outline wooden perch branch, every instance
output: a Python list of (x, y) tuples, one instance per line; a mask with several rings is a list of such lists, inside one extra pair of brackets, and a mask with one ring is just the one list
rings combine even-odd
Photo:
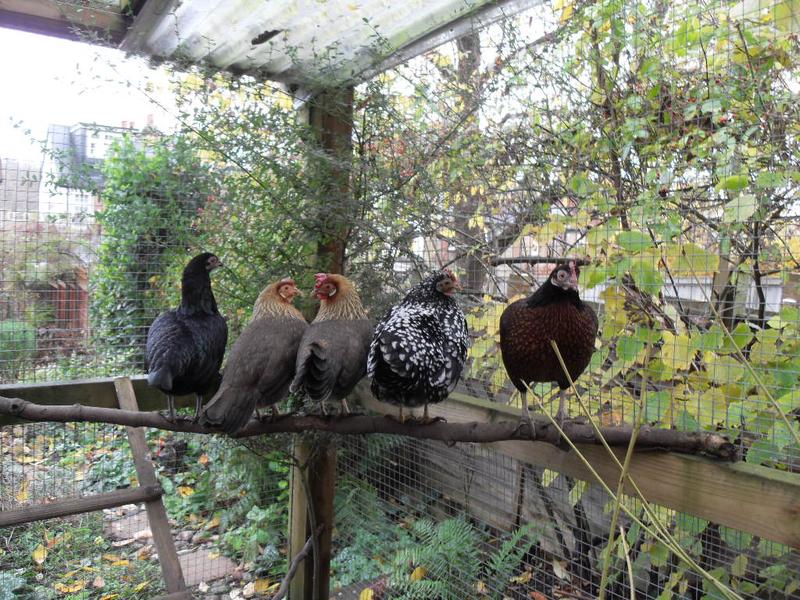
[(564, 264), (570, 261), (574, 261), (579, 266), (590, 264), (589, 260), (585, 258), (559, 257), (541, 256), (519, 256), (517, 257), (497, 257), (491, 258), (489, 262), (493, 266), (508, 264)]
[[(486, 443), (511, 440), (533, 440), (528, 427), (516, 421), (449, 423), (440, 421), (424, 424), (412, 420), (402, 423), (390, 417), (353, 415), (338, 417), (315, 415), (287, 415), (274, 421), (260, 422), (252, 419), (236, 437), (281, 433), (301, 433), (307, 431), (322, 431), (346, 435), (359, 435), (377, 433), (401, 435), (421, 439), (440, 440), (448, 443), (463, 442)], [(0, 414), (11, 415), (30, 421), (71, 422), (97, 422), (137, 427), (141, 426), (167, 430), (211, 434), (217, 431), (189, 421), (171, 422), (156, 412), (140, 412), (80, 405), (39, 405), (21, 399), (0, 397)], [(700, 454), (732, 461), (741, 459), (736, 447), (723, 436), (708, 432), (687, 432), (642, 426), (636, 444), (636, 449), (657, 449), (692, 454)], [(568, 420), (563, 427), (566, 436), (576, 444), (599, 444), (600, 440), (589, 423)], [(558, 445), (561, 441), (559, 433), (545, 416), (534, 417), (536, 433), (535, 441)], [(610, 446), (627, 446), (631, 439), (631, 427), (601, 427), (600, 431)]]

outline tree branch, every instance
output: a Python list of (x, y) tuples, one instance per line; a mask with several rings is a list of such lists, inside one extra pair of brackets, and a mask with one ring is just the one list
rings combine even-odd
[[(486, 443), (510, 440), (532, 440), (528, 426), (515, 421), (450, 423), (440, 421), (424, 424), (413, 420), (401, 423), (391, 417), (354, 415), (339, 417), (316, 415), (297, 416), (288, 414), (273, 421), (261, 422), (252, 419), (235, 437), (246, 437), (264, 434), (299, 433), (310, 431), (321, 431), (345, 435), (358, 435), (379, 433), (442, 441), (448, 443), (463, 442)], [(0, 397), (0, 414), (15, 416), (30, 421), (66, 422), (97, 422), (137, 427), (141, 426), (167, 430), (209, 434), (220, 432), (189, 421), (170, 422), (157, 412), (141, 412), (81, 405), (40, 405), (16, 398)], [(688, 432), (643, 426), (636, 443), (637, 449), (654, 449), (705, 455), (731, 461), (740, 460), (737, 448), (723, 436), (708, 432)], [(590, 424), (577, 421), (568, 421), (563, 424), (565, 435), (576, 444), (601, 444)], [(560, 445), (560, 436), (547, 417), (539, 416), (533, 419), (536, 432), (535, 441)], [(610, 446), (627, 446), (631, 436), (631, 427), (600, 427), (601, 433)]]
[(552, 256), (519, 256), (517, 257), (495, 257), (490, 260), (490, 264), (493, 266), (508, 264), (565, 264), (570, 261), (574, 261), (579, 266), (590, 264), (590, 260), (585, 258), (556, 257)]
[(310, 535), (302, 548), (292, 559), (288, 570), (282, 581), (280, 586), (276, 593), (271, 600), (281, 600), (286, 596), (291, 582), (301, 562), (306, 559), (313, 545), (314, 539), (319, 536), (323, 529), (323, 525), (320, 525), (312, 535)]

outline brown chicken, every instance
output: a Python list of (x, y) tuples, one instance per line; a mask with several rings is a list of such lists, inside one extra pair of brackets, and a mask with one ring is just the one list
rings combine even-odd
[(348, 412), (345, 398), (365, 375), (367, 366), (367, 356), (373, 332), (373, 326), (352, 283), (343, 275), (318, 273), (313, 293), (322, 301), (319, 312), (304, 334), (297, 353), (296, 374), (290, 388), (292, 392), (303, 392), (312, 400), (321, 404), (324, 412), (324, 401), (342, 401), (343, 412)]
[(560, 388), (557, 421), (563, 422), (564, 416), (565, 390), (570, 387), (569, 379), (565, 373), (551, 345), (551, 340), (555, 341), (573, 381), (579, 377), (590, 363), (599, 324), (594, 310), (580, 299), (578, 291), (579, 268), (573, 260), (555, 268), (540, 288), (530, 297), (516, 301), (505, 309), (500, 319), (500, 344), (503, 361), (510, 380), (521, 393), (524, 419), (531, 423), (526, 394), (529, 387), (538, 382), (556, 382)]
[(266, 287), (255, 302), (252, 319), (232, 347), (219, 390), (203, 411), (202, 422), (206, 425), (219, 428), (232, 436), (243, 427), (258, 408), (272, 406), (273, 417), (277, 415), (273, 405), (286, 397), (295, 369), (295, 360), (300, 340), (308, 326), (302, 314), (292, 304), (294, 297), (300, 293), (292, 279), (285, 278)]

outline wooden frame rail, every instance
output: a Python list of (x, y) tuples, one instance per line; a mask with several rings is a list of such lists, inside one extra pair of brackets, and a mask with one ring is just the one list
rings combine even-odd
[[(97, 511), (133, 503), (144, 502), (167, 593), (158, 600), (189, 600), (191, 596), (186, 587), (166, 512), (162, 499), (163, 491), (152, 465), (143, 427), (126, 427), (139, 483), (139, 487), (84, 497), (68, 499), (47, 504), (27, 506), (15, 509), (0, 511), (0, 527), (16, 525), (41, 520)], [(59, 404), (67, 398), (71, 402), (121, 408), (127, 410), (140, 410), (134, 384), (130, 378), (122, 378), (42, 385), (2, 386), (2, 390), (12, 390), (20, 396), (27, 396), (33, 402), (48, 404)], [(150, 406), (155, 403), (155, 397), (145, 391), (151, 388), (144, 386), (143, 392), (147, 399), (146, 405)], [(20, 420), (0, 418), (0, 426)], [(140, 377), (138, 381), (140, 389), (144, 382)], [(187, 403), (188, 398), (184, 398), (182, 403)]]

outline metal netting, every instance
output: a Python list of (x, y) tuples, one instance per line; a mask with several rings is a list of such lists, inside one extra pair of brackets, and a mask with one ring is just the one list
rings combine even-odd
[[(0, 156), (0, 381), (5, 385), (144, 373), (143, 344), (152, 318), (178, 301), (181, 268), (199, 250), (217, 251), (227, 266), (213, 277), (214, 290), (233, 342), (248, 320), (256, 295), (268, 281), (291, 274), (308, 289), (323, 245), (341, 242), (343, 263), (375, 320), (429, 269), (447, 266), (458, 272), (473, 345), (457, 393), (519, 407), (519, 394), (509, 383), (498, 349), (500, 314), (509, 303), (539, 288), (559, 259), (581, 261), (581, 296), (599, 314), (600, 328), (591, 364), (575, 383), (587, 413), (570, 390), (568, 412), (608, 426), (642, 422), (667, 429), (719, 431), (738, 445), (746, 462), (795, 474), (800, 463), (798, 212), (798, 15), (793, 1), (575, 2), (556, 0), (501, 20), (356, 86), (354, 102), (340, 107), (352, 124), (352, 161), (320, 151), (304, 118), (314, 103), (273, 83), (201, 70), (160, 72), (161, 93), (145, 79), (125, 82), (144, 105), (172, 109), (169, 132), (149, 123), (51, 123), (38, 161)], [(597, 487), (480, 447), (365, 436), (341, 440), (333, 576), (335, 585), (403, 597), (594, 597), (598, 592), (602, 551), (609, 537), (610, 501)], [(285, 567), (288, 482), (284, 440), (259, 450), (215, 438), (149, 433), (154, 455), (172, 454), (177, 464), (160, 467), (178, 543), (207, 550), (194, 583), (206, 580), (220, 556), (235, 562), (223, 585), (197, 590), (212, 597), (259, 580), (259, 590), (272, 587)], [(121, 428), (81, 425), (13, 425), (2, 429), (2, 507), (128, 487), (133, 470)], [(2, 565), (27, 585), (64, 595), (81, 580), (88, 591), (99, 563), (132, 570), (131, 550), (108, 545), (107, 522), (131, 518), (126, 540), (142, 531), (140, 507), (4, 531)], [(745, 597), (797, 597), (797, 555), (778, 544), (660, 507), (664, 525), (700, 567)], [(627, 547), (611, 560), (608, 593), (616, 597), (718, 597), (711, 584), (625, 515), (620, 521)], [(534, 385), (533, 404), (553, 413), (557, 387)], [(124, 592), (151, 597), (157, 583), (150, 571)], [(85, 531), (66, 557), (57, 552), (72, 529)], [(316, 305), (308, 299), (301, 306), (310, 317)], [(629, 510), (644, 515), (633, 499)]]
[[(253, 438), (243, 443), (216, 437), (150, 431), (147, 442), (164, 494), (163, 498), (185, 582), (196, 598), (218, 598), (220, 594), (242, 593), (244, 589), (274, 590), (285, 572), (290, 462), (286, 440)], [(154, 598), (165, 591), (152, 531), (144, 504), (128, 504), (96, 512), (0, 528), (0, 591), (21, 598), (87, 597)], [(3, 491), (0, 511), (40, 506), (136, 487), (139, 483), (124, 428), (80, 423), (63, 425), (40, 424), (8, 426), (0, 432), (0, 484)]]
[[(387, 436), (373, 436), (365, 439), (341, 438), (332, 573), (342, 598), (355, 598), (368, 587), (380, 598), (597, 598), (601, 575), (601, 554), (607, 544), (613, 501), (596, 483), (580, 481), (546, 468), (530, 466), (491, 448), (474, 444), (458, 444), (447, 448), (442, 443)], [(716, 574), (744, 598), (796, 598), (798, 555), (789, 548), (684, 514), (656, 507), (656, 514), (702, 568)], [(607, 598), (689, 598), (713, 596), (716, 592), (707, 582), (628, 517), (618, 522), (628, 547), (613, 558), (608, 576)], [(645, 524), (650, 524), (639, 503), (630, 497), (624, 500)]]

